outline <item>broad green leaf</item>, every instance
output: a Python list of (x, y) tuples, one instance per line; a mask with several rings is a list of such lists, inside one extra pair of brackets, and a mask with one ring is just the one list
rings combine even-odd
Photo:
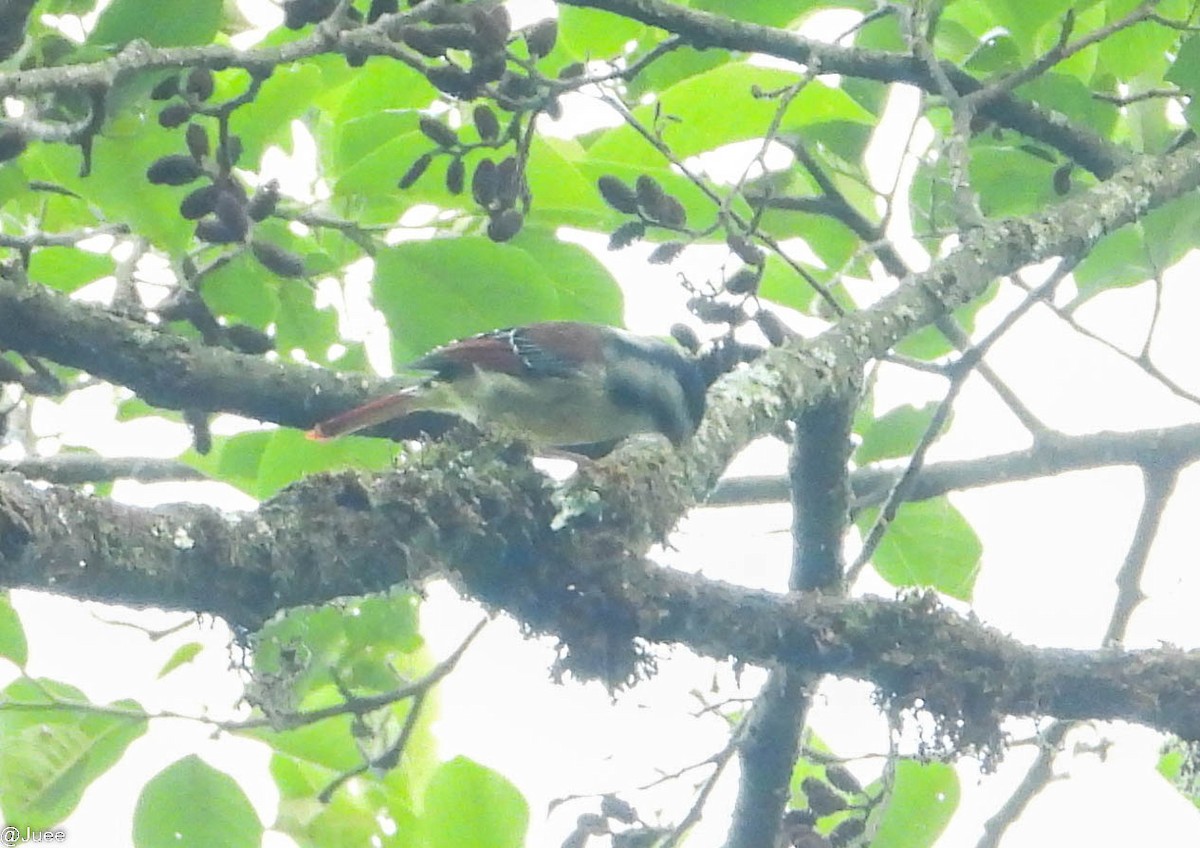
[(0, 212), (2, 212), (9, 201), (17, 199), (26, 192), (28, 185), (24, 172), (18, 161), (10, 161), (0, 165)]
[(558, 9), (558, 44), (579, 61), (611, 59), (623, 54), (626, 45), (640, 37), (647, 30), (644, 24), (625, 17), (597, 10), (561, 5)]
[(817, 292), (810, 284), (778, 255), (771, 253), (767, 259), (758, 292), (760, 298), (803, 312), (809, 312)]
[(444, 342), (490, 329), (538, 321), (580, 317), (577, 303), (562, 294), (558, 283), (532, 254), (520, 248), (520, 238), (502, 246), (482, 237), (445, 238), (401, 243), (378, 254), (372, 298), (389, 322), (395, 363), (404, 363)]
[(177, 668), (191, 662), (203, 649), (203, 644), (198, 642), (189, 642), (182, 645), (173, 652), (171, 656), (159, 671), (158, 677), (162, 678)]
[(189, 755), (171, 764), (148, 781), (138, 799), (133, 822), (133, 840), (137, 848), (164, 848), (171, 845), (180, 848), (208, 848), (218, 845), (228, 848), (260, 848), (264, 828), (243, 790), (233, 778), (209, 765), (196, 755)]
[(854, 457), (857, 464), (862, 465), (876, 461), (910, 455), (929, 426), (938, 407), (935, 402), (918, 407), (904, 405), (894, 408), (883, 415), (868, 422), (866, 427), (860, 431), (862, 440), (855, 452)]
[(1092, 96), (1092, 90), (1076, 77), (1058, 73), (1047, 73), (1017, 88), (1016, 93), (1022, 98), (1036, 104), (1044, 109), (1066, 116), (1070, 121), (1092, 129), (1096, 133), (1107, 136), (1113, 129), (1120, 115), (1119, 107)]
[[(878, 815), (877, 829), (871, 843), (871, 848), (931, 848), (958, 807), (961, 791), (957, 775), (953, 765), (937, 762), (923, 763), (909, 759), (902, 759), (896, 765), (893, 784), (885, 805)], [(870, 789), (879, 790), (878, 783)]]
[(972, 150), (970, 156), (970, 183), (978, 194), (982, 210), (988, 217), (1002, 217), (1028, 214), (1041, 208), (1056, 197), (1053, 185), (1053, 175), (1057, 165), (1020, 148), (993, 146), (983, 146)]
[(387, 467), (396, 451), (395, 445), (387, 440), (350, 437), (324, 442), (309, 441), (300, 431), (289, 428), (256, 431), (229, 437), (215, 437), (209, 454), (201, 455), (190, 449), (179, 458), (211, 477), (222, 480), (259, 499), (268, 498), (284, 486), (307, 475), (321, 471), (351, 467), (374, 469)]
[[(644, 126), (657, 131), (675, 155), (681, 158), (716, 149), (733, 142), (760, 137), (767, 131), (781, 104), (777, 98), (752, 96), (754, 91), (773, 92), (793, 86), (800, 80), (795, 73), (738, 62), (723, 65), (686, 79), (661, 93), (659, 104), (638, 107), (633, 113)], [(869, 121), (869, 114), (844, 92), (827, 86), (818, 80), (811, 80), (787, 106), (780, 128), (782, 133), (833, 120)], [(603, 134), (590, 149), (597, 158), (656, 166), (662, 155), (631, 126), (623, 125)], [(730, 120), (713, 122), (713, 114), (730, 116)]]
[(244, 250), (227, 263), (204, 277), (201, 291), (204, 302), (215, 315), (233, 322), (245, 323), (263, 330), (278, 317), (280, 307), (278, 290), (274, 277), (256, 261), (248, 250)]
[(113, 273), (116, 264), (110, 255), (95, 253), (78, 248), (53, 246), (38, 249), (32, 254), (28, 273), (31, 280), (65, 293), (70, 293), (85, 285)]
[[(970, 600), (980, 564), (982, 546), (974, 530), (946, 497), (902, 504), (883, 537), (872, 559), (876, 571), (891, 584), (898, 587), (930, 587), (959, 600)], [(857, 522), (864, 533), (868, 531), (878, 513), (872, 508), (858, 517)]]
[(283, 280), (278, 284), (279, 310), (277, 317), (276, 336), (277, 347), (282, 353), (300, 349), (314, 362), (326, 362), (329, 347), (338, 341), (336, 314), (331, 307), (317, 308), (314, 301), (314, 290), (301, 280)]
[(554, 283), (558, 294), (561, 319), (613, 325), (623, 324), (624, 304), (621, 288), (606, 266), (585, 248), (559, 239), (545, 229), (531, 227), (525, 234), (521, 246), (543, 269)]
[(170, 47), (203, 44), (212, 40), (219, 27), (222, 7), (222, 0), (156, 0), (149, 2), (142, 0), (114, 0), (103, 10), (87, 42), (93, 45), (123, 45), (135, 39), (143, 39), (158, 47)]
[(1167, 81), (1174, 83), (1182, 89), (1189, 92), (1200, 91), (1200, 36), (1194, 35), (1185, 40), (1181, 44), (1178, 55), (1165, 77)]
[[(703, 73), (734, 60), (728, 52), (717, 50), (697, 50), (688, 45), (684, 45), (659, 58), (646, 67), (629, 82), (630, 93), (634, 98), (668, 89), (686, 79)], [(645, 49), (651, 49), (654, 45), (647, 43)]]
[(24, 666), (27, 660), (28, 645), (23, 627), (16, 610), (12, 607), (8, 591), (0, 592), (0, 657), (6, 658), (19, 666)]
[[(72, 191), (99, 207), (108, 219), (128, 223), (132, 229), (168, 251), (181, 252), (192, 242), (193, 223), (181, 218), (178, 211), (179, 201), (202, 182), (178, 187), (148, 184), (145, 175), (149, 165), (162, 156), (183, 153), (182, 136), (159, 128), (150, 117), (124, 116), (107, 126), (104, 134), (97, 137), (93, 149), (91, 174), (85, 178), (79, 176), (82, 160), (78, 150), (62, 145), (43, 145), (21, 158), (30, 178), (48, 180)], [(96, 223), (94, 217), (76, 221), (75, 225)], [(51, 227), (71, 225), (54, 222)]]
[(364, 67), (357, 69), (351, 83), (347, 85), (336, 112), (338, 125), (386, 112), (425, 108), (438, 98), (439, 94), (426, 78), (400, 62), (390, 61), (370, 62)]
[(523, 845), (528, 822), (528, 805), (518, 790), (500, 774), (464, 757), (458, 757), (441, 765), (434, 774), (424, 796), (420, 824), (427, 848), (518, 848)]
[(1011, 33), (1018, 44), (1024, 48), (1027, 56), (1038, 55), (1054, 44), (1059, 35), (1063, 18), (1075, 0), (1043, 0), (1037, 3), (1029, 3), (1024, 0), (991, 0), (989, 5), (993, 10), (997, 24)]
[(313, 95), (322, 88), (322, 74), (314, 64), (297, 62), (290, 65), (279, 66), (263, 84), (252, 102), (234, 111), (230, 117), (230, 131), (239, 136), (243, 145), (242, 162), (258, 162), (267, 146), (277, 143), (290, 152), (291, 146), (290, 123), (313, 108)]
[[(146, 722), (136, 701), (120, 701), (110, 706), (132, 712), (131, 717), (93, 712), (85, 696), (75, 688), (53, 680), (21, 678), (9, 685), (0, 697), (0, 703), (45, 704), (45, 708), (0, 709), (0, 804), (9, 823), (18, 822), (35, 830), (46, 829), (65, 819), (75, 808), (86, 788), (118, 761), (130, 743), (145, 732)], [(82, 704), (78, 710), (62, 707), (62, 702)]]

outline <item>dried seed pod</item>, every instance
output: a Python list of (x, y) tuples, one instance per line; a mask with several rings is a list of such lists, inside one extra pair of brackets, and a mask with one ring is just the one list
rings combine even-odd
[(448, 166), (446, 175), (445, 184), (448, 192), (453, 195), (458, 195), (462, 193), (464, 187), (465, 173), (465, 166), (463, 160), (459, 157), (452, 159)]
[(610, 237), (608, 246), (609, 250), (619, 250), (642, 238), (645, 233), (645, 224), (639, 220), (626, 222), (616, 229)]
[(547, 101), (543, 109), (544, 114), (556, 121), (561, 119), (563, 111), (561, 101), (558, 97), (554, 97)]
[(678, 199), (670, 195), (664, 195), (653, 217), (666, 226), (677, 228), (683, 228), (686, 224), (686, 210)]
[(215, 91), (215, 83), (212, 71), (205, 67), (199, 67), (191, 69), (187, 76), (184, 89), (188, 95), (202, 101), (209, 99)]
[(826, 766), (825, 773), (826, 779), (832, 786), (841, 791), (850, 794), (857, 794), (863, 791), (862, 785), (846, 767), (838, 764)]
[(445, 94), (454, 97), (466, 97), (476, 91), (476, 84), (472, 77), (461, 69), (453, 65), (440, 66), (428, 68), (425, 73), (429, 82)]
[(242, 241), (240, 237), (217, 218), (207, 217), (198, 221), (195, 228), (195, 236), (199, 239), (214, 244), (226, 244)]
[(474, 107), (472, 115), (474, 125), (481, 138), (486, 141), (494, 141), (498, 138), (500, 129), (499, 122), (494, 111), (488, 105), (480, 104)]
[(304, 276), (305, 270), (303, 259), (298, 255), (269, 242), (255, 240), (251, 241), (251, 250), (256, 259), (266, 268), (279, 276), (289, 278), (295, 278)]
[(499, 85), (499, 93), (512, 100), (522, 100), (534, 97), (539, 93), (536, 83), (526, 75), (506, 71)]
[(479, 84), (485, 84), (497, 81), (504, 77), (507, 69), (507, 56), (503, 53), (482, 53), (472, 52), (471, 77)]
[(703, 296), (697, 296), (689, 299), (687, 304), (688, 308), (697, 318), (705, 323), (714, 324), (726, 324), (733, 327), (739, 326), (745, 323), (749, 317), (740, 305), (727, 303)]
[(761, 270), (753, 266), (743, 266), (724, 282), (726, 291), (732, 294), (752, 294), (756, 292), (761, 278)]
[(755, 321), (760, 330), (773, 347), (780, 347), (794, 334), (775, 313), (768, 310), (760, 309), (755, 315)]
[(847, 818), (840, 822), (829, 835), (829, 843), (836, 848), (843, 848), (850, 845), (865, 832), (865, 823), (863, 819), (853, 818)]
[(476, 165), (472, 178), (471, 188), (473, 197), (476, 203), (485, 208), (491, 207), (497, 196), (498, 170), (495, 162), (489, 159), (483, 159)]
[(185, 141), (190, 154), (198, 161), (203, 160), (209, 153), (210, 148), (208, 134), (200, 124), (190, 123), (185, 132)]
[(151, 99), (157, 101), (167, 100), (175, 96), (179, 93), (179, 76), (174, 74), (161, 79), (151, 90), (150, 95)]
[(1054, 190), (1058, 196), (1062, 196), (1067, 194), (1071, 191), (1073, 162), (1068, 162), (1055, 169), (1052, 177)]
[(544, 57), (552, 51), (556, 43), (558, 32), (558, 24), (556, 18), (545, 18), (534, 25), (525, 32), (525, 41), (530, 54), (535, 59)]
[(280, 196), (278, 180), (271, 180), (259, 186), (248, 203), (246, 209), (248, 216), (254, 221), (261, 221), (273, 214)]
[(432, 161), (433, 157), (431, 153), (425, 153), (418, 157), (412, 164), (400, 179), (398, 185), (399, 189), (409, 189), (424, 174)]
[(214, 211), (220, 190), (217, 186), (210, 184), (196, 189), (187, 195), (180, 203), (180, 215), (187, 220), (196, 220)]
[(433, 39), (447, 48), (461, 50), (470, 50), (476, 45), (476, 36), (474, 28), (469, 25), (460, 23), (450, 23), (431, 26), (428, 31)]
[(653, 249), (648, 258), (649, 264), (668, 264), (674, 261), (686, 246), (683, 242), (675, 241), (669, 241), (658, 245)]
[(488, 237), (493, 241), (499, 243), (508, 241), (518, 233), (523, 225), (523, 214), (515, 209), (507, 209), (490, 218), (487, 230)]
[(153, 184), (170, 185), (178, 186), (192, 182), (203, 174), (203, 169), (190, 155), (174, 154), (162, 157), (154, 162), (148, 167), (146, 175), (149, 182)]
[(509, 156), (500, 162), (497, 167), (496, 200), (503, 209), (514, 205), (520, 193), (521, 179), (518, 160), (513, 156)]
[(445, 44), (434, 37), (429, 28), (413, 26), (404, 26), (400, 32), (400, 39), (406, 45), (424, 56), (431, 58), (439, 58), (444, 56), (448, 48)]
[(617, 177), (610, 175), (603, 175), (597, 181), (598, 188), (605, 202), (617, 211), (627, 214), (635, 214), (638, 210), (638, 195)]
[(284, 5), (285, 19), (284, 23), (288, 29), (297, 30), (302, 28), (310, 22), (311, 12), (309, 0), (285, 0)]
[(229, 135), (226, 139), (224, 143), (219, 146), (217, 152), (217, 161), (219, 166), (223, 172), (227, 172), (237, 164), (242, 152), (242, 143), (240, 137), (236, 135)]
[(181, 103), (173, 103), (163, 108), (159, 113), (158, 118), (158, 122), (162, 127), (170, 129), (177, 127), (188, 121), (192, 115), (192, 110), (187, 104)]
[(370, 56), (367, 52), (356, 47), (349, 46), (344, 49), (344, 57), (348, 67), (353, 68), (358, 68), (365, 65)]
[(801, 787), (808, 800), (808, 808), (819, 818), (844, 809), (848, 806), (846, 799), (837, 793), (826, 783), (815, 777), (807, 777), (802, 782)]
[(27, 145), (26, 135), (16, 126), (0, 124), (0, 162), (8, 161), (17, 157), (24, 151)]
[(470, 19), (475, 32), (475, 47), (486, 52), (498, 52), (505, 48), (511, 29), (511, 22), (507, 10), (503, 5), (497, 4), (489, 8), (475, 3), (470, 9)]
[(559, 71), (558, 78), (562, 80), (572, 79), (580, 77), (584, 75), (586, 71), (586, 64), (579, 62), (574, 62), (565, 66)]
[(218, 194), (214, 207), (214, 213), (221, 224), (239, 241), (244, 239), (250, 230), (250, 220), (245, 207), (244, 201), (233, 192), (222, 189)]
[(643, 212), (653, 219), (658, 220), (657, 212), (660, 204), (666, 195), (660, 184), (653, 178), (644, 174), (638, 176), (635, 183), (636, 199)]
[(391, 14), (399, 12), (398, 0), (372, 0), (368, 10), (366, 21), (368, 24), (372, 24), (385, 14)]
[(456, 132), (448, 126), (437, 120), (428, 116), (422, 116), (419, 120), (419, 127), (421, 132), (441, 147), (450, 148), (457, 146), (458, 140)]
[(737, 233), (729, 232), (726, 237), (727, 244), (731, 251), (744, 262), (750, 265), (762, 265), (765, 260), (765, 255), (761, 249)]
[(680, 345), (693, 354), (697, 352), (701, 345), (699, 337), (693, 328), (686, 324), (676, 323), (670, 329), (670, 334)]
[(274, 342), (272, 338), (260, 330), (247, 324), (236, 323), (226, 327), (226, 336), (230, 344), (240, 352), (252, 355), (261, 355), (274, 349)]
[(632, 805), (614, 795), (604, 795), (601, 804), (601, 814), (607, 818), (616, 820), (625, 824), (632, 824), (638, 821), (638, 814)]

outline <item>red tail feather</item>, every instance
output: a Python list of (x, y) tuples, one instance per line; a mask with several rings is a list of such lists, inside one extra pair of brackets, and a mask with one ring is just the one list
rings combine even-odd
[(406, 415), (413, 411), (413, 395), (407, 391), (376, 399), (319, 423), (306, 434), (307, 438), (314, 440), (330, 439), (353, 432)]

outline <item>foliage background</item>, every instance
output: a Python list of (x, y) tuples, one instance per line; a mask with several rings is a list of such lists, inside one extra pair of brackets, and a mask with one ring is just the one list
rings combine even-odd
[[(401, 578), (450, 577), (456, 589), (558, 641), (553, 673), (639, 689), (675, 643), (706, 657), (693, 688), (729, 743), (693, 751), (680, 796), (635, 792), (633, 782), (564, 806), (567, 843), (671, 844), (684, 837), (729, 763), (740, 761), (727, 844), (933, 845), (958, 804), (957, 757), (993, 764), (1012, 748), (1037, 747), (1025, 778), (987, 824), (949, 831), (994, 846), (1059, 767), (1103, 756), (1114, 730), (1079, 723), (1126, 719), (1195, 740), (1197, 667), (1193, 631), (1144, 610), (1191, 587), (1186, 553), (1155, 543), (1196, 455), (1194, 357), (1186, 276), (1171, 271), (1194, 248), (1200, 162), (1190, 127), (1198, 54), (1191, 1), (866, 3), (580, 0), (516, 14), (509, 38), (492, 4), (287, 2), (252, 28), (256, 7), (202, 2), (0, 2), (0, 251), (0, 363), (10, 475), (0, 479), (0, 582), (75, 598), (194, 611), (226, 621), (253, 661), (223, 678), (253, 704), (195, 719), (198, 709), (99, 696), (37, 673), (22, 616), (0, 604), (0, 650), (13, 674), (0, 705), (0, 807), (10, 825), (55, 827), (154, 723), (260, 742), (278, 807), (187, 750), (141, 786), (130, 832), (111, 844), (517, 845), (539, 815), (506, 777), (467, 756), (438, 755), (432, 730), (439, 683), (456, 668), (458, 643), (417, 625), (422, 603)], [(714, 389), (707, 426), (684, 453), (636, 445), (562, 483), (530, 470), (520, 449), (463, 436), (414, 452), (365, 437), (314, 446), (298, 430), (379, 390), (391, 367), (449, 339), (496, 326), (555, 318), (622, 323), (625, 303), (608, 247), (641, 277), (631, 297), (686, 307), (707, 336), (761, 346)], [(978, 533), (946, 492), (1091, 469), (1090, 487), (1118, 482), (1143, 498), (1118, 510), (1123, 550), (1074, 571), (1041, 550), (1022, 600), (1052, 623), (1009, 640), (984, 625), (1006, 621), (978, 595), (1000, 554), (979, 541), (1027, 534), (1040, 516), (1004, 512), (1004, 533)], [(675, 557), (654, 544), (710, 493), (713, 505), (791, 499), (791, 567), (746, 583), (805, 592), (794, 602), (697, 578), (700, 553)], [(177, 459), (125, 458), (53, 435), (50, 400), (93, 416), (98, 393), (131, 432), (189, 434)], [(178, 507), (122, 506), (132, 490), (115, 480), (193, 479), (200, 475), (242, 491), (240, 519), (205, 509), (200, 489)], [(811, 710), (835, 693), (862, 709), (872, 698), (827, 674), (875, 684), (874, 749), (831, 746)], [(1080, 423), (1005, 369), (1007, 345), (1061, 378), (1060, 399), (1092, 394), (1107, 414)], [(769, 434), (790, 443), (790, 459), (769, 453), (771, 479), (716, 482), (742, 447)], [(1039, 538), (1096, 533), (1101, 507), (1076, 495), (1052, 503)], [(218, 654), (154, 617), (130, 617), (177, 647), (156, 674), (165, 681)], [(1157, 766), (1194, 803), (1188, 748), (1172, 743)], [(1055, 627), (1088, 597), (1093, 631), (1068, 654)], [(316, 176), (273, 199), (267, 178), (309, 160)], [(989, 443), (972, 397), (998, 411), (1008, 443)], [(681, 567), (667, 572), (643, 560), (648, 551)], [(1128, 415), (1143, 404), (1162, 414), (1152, 421)], [(1104, 369), (1093, 385), (1072, 367)]]

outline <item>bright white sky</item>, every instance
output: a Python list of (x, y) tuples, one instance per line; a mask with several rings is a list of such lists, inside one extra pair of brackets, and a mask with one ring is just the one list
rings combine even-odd
[[(558, 845), (579, 813), (596, 809), (594, 800), (565, 805), (547, 819), (547, 803), (558, 796), (627, 789), (712, 754), (725, 744), (725, 723), (711, 717), (693, 718), (701, 698), (733, 695), (734, 679), (727, 666), (673, 651), (658, 677), (613, 701), (598, 685), (549, 684), (550, 642), (523, 639), (512, 620), (494, 622), (441, 689), (438, 735), (445, 758), (462, 752), (497, 769), (515, 782), (531, 802), (531, 845)], [(1131, 535), (1139, 504), (1138, 473), (1119, 468), (954, 495), (984, 542), (985, 559), (971, 610), (984, 621), (1035, 645), (1081, 647), (1098, 646), (1114, 596), (1113, 579)], [(31, 641), (29, 672), (70, 681), (100, 703), (131, 696), (150, 709), (232, 716), (242, 690), (228, 663), (226, 628), (208, 622), (152, 643), (141, 630), (102, 621), (128, 621), (155, 630), (188, 619), (184, 615), (83, 605), (46, 595), (14, 592)], [(1106, 761), (1085, 752), (1060, 756), (1059, 769), (1066, 775), (1036, 801), (1005, 843), (1012, 846), (1113, 845), (1144, 841), (1153, 822), (1162, 834), (1200, 836), (1200, 813), (1153, 772), (1160, 738), (1139, 727), (1100, 725), (1071, 737), (1082, 746), (1113, 739)], [(1070, 433), (1158, 426), (1195, 420), (1197, 410), (1149, 384), (1134, 369), (1036, 309), (989, 355), (989, 362), (1045, 421)], [(91, 791), (64, 827), (77, 843), (102, 848), (129, 846), (129, 822), (138, 791), (149, 775), (192, 751), (238, 778), (269, 825), (276, 804), (263, 745), (229, 738), (213, 739), (201, 723), (162, 720)], [(778, 589), (784, 587), (789, 563), (788, 506), (703, 510), (684, 522), (663, 562), (717, 578)], [(1149, 597), (1131, 621), (1128, 645), (1200, 647), (1195, 615), (1200, 599), (1191, 527), (1200, 497), (1200, 475), (1185, 473), (1163, 525), (1144, 584)], [(60, 405), (39, 399), (33, 426), (62, 444), (86, 444), (113, 455), (175, 455), (187, 445), (186, 432), (162, 421), (114, 422), (107, 389), (95, 388)], [(830, 680), (818, 697), (812, 720), (817, 731), (842, 755), (886, 753), (887, 731), (864, 684)], [(974, 379), (961, 394), (953, 428), (933, 452), (932, 461), (1022, 448), (1028, 441), (986, 386)], [(603, 237), (573, 234), (638, 285), (628, 287), (628, 323), (634, 330), (661, 333), (683, 313), (673, 270), (644, 265), (645, 246), (607, 256)], [(1033, 751), (1012, 750), (996, 774), (981, 778), (973, 760), (960, 762), (964, 801), (938, 848), (973, 846), (982, 826), (1020, 779)], [(1199, 392), (1194, 316), (1200, 313), (1200, 297), (1187, 272), (1168, 275), (1168, 296), (1154, 357), (1167, 372)], [(1089, 324), (1136, 349), (1149, 317), (1152, 289), (1146, 286), (1102, 296), (1082, 312)], [(448, 654), (480, 615), (476, 607), (436, 584), (423, 610), (426, 634), (436, 656)], [(223, 485), (119, 484), (113, 496), (144, 506), (176, 499), (202, 500), (229, 509), (251, 508), (250, 500)], [(879, 386), (881, 408), (937, 398), (940, 384), (890, 370)], [(736, 769), (722, 783), (689, 845), (720, 846), (736, 781)], [(644, 817), (676, 821), (690, 805), (692, 781), (684, 780), (636, 803)], [(767, 442), (749, 449), (731, 473), (779, 472), (785, 466), (782, 447)], [(193, 639), (209, 646), (196, 660), (158, 681), (156, 672), (178, 646)], [(279, 155), (269, 165), (302, 196), (312, 192), (302, 163)], [(892, 146), (882, 144), (873, 164), (878, 184), (890, 184)], [(1008, 291), (980, 317), (985, 328), (1018, 301)], [(877, 757), (853, 765), (860, 777), (871, 780), (881, 767)], [(858, 590), (893, 594), (880, 580), (865, 574)], [(741, 678), (750, 693), (762, 676), (749, 669)], [(1028, 736), (1031, 723), (1013, 722), (1014, 736)], [(293, 845), (286, 837), (270, 836), (269, 848)], [(0, 685), (12, 677), (11, 670), (0, 666)]]

